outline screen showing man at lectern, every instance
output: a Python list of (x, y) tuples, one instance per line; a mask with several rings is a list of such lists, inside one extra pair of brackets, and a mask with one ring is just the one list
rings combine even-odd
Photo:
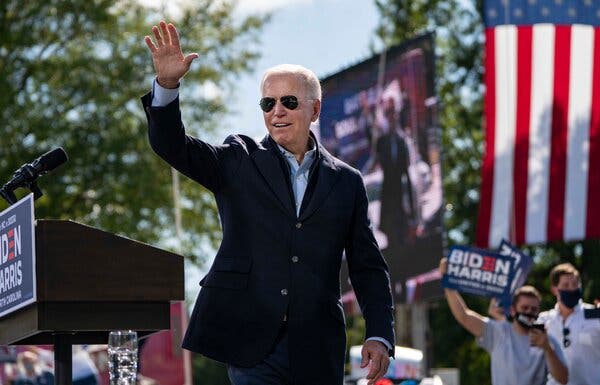
[[(437, 123), (437, 99), (434, 88), (433, 35), (425, 35), (388, 49), (384, 54), (376, 55), (362, 62), (322, 79), (323, 103), (318, 127), (321, 141), (329, 152), (362, 172), (369, 200), (368, 212), (378, 244), (390, 267), (390, 277), (397, 302), (405, 302), (407, 281), (412, 277), (420, 276), (436, 268), (443, 249), (442, 220), (441, 133)], [(431, 284), (418, 288), (421, 300), (441, 295), (439, 284)], [(351, 290), (348, 284), (343, 290)]]

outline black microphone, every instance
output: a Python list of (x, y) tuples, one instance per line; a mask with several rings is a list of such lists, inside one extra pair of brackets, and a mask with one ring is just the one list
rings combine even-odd
[(50, 171), (65, 163), (68, 159), (66, 152), (60, 147), (47, 152), (30, 163), (24, 164), (15, 172), (13, 176), (0, 190), (0, 194), (11, 203), (15, 203), (17, 198), (12, 199), (14, 197), (13, 191), (17, 188), (22, 187), (29, 187), (34, 193), (36, 199), (42, 195), (40, 190), (35, 184), (35, 180), (40, 176), (45, 174)]
[(31, 165), (38, 174), (38, 176), (46, 173), (53, 170), (59, 166), (65, 163), (68, 159), (67, 155), (63, 148), (59, 147), (48, 152), (42, 155), (31, 163)]

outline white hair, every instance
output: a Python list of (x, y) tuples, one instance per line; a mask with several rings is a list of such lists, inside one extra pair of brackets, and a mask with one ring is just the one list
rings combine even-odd
[(320, 81), (314, 72), (300, 65), (290, 64), (281, 64), (267, 69), (263, 75), (260, 86), (260, 91), (263, 91), (264, 84), (267, 78), (272, 75), (285, 74), (291, 74), (299, 77), (306, 86), (309, 98), (321, 100), (322, 95)]

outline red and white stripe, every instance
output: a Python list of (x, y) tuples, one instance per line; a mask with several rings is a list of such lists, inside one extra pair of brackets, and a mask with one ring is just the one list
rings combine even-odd
[(486, 29), (485, 76), (486, 92), (485, 105), (486, 144), (482, 170), (481, 200), (477, 232), (477, 244), (483, 247), (496, 247), (504, 237), (518, 244), (600, 237), (600, 202), (597, 198), (600, 192), (600, 29), (584, 25), (556, 26), (549, 23), (530, 26), (504, 25)]

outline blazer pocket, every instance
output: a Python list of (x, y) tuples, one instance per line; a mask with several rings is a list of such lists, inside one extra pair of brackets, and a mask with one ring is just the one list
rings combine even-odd
[(236, 272), (237, 273), (249, 273), (252, 263), (251, 258), (247, 257), (237, 257), (221, 256), (217, 256), (215, 259), (211, 268), (211, 271)]
[(211, 269), (205, 277), (200, 281), (200, 285), (204, 287), (221, 288), (228, 289), (241, 290), (247, 288), (248, 284), (249, 274), (251, 268), (252, 262), (250, 258), (230, 257), (217, 257), (213, 263)]

